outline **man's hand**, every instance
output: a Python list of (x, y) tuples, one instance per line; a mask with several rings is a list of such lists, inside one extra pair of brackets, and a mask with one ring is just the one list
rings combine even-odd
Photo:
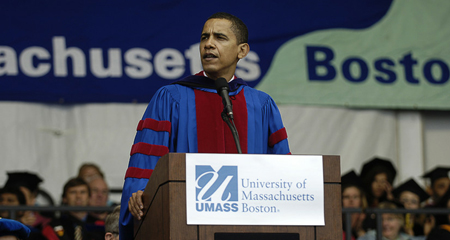
[(19, 221), (28, 226), (32, 226), (35, 222), (36, 221), (36, 217), (32, 211), (25, 211), (24, 215), (19, 219)]
[(140, 191), (140, 190), (134, 193), (133, 193), (129, 200), (128, 205), (129, 210), (132, 215), (140, 221), (143, 215), (143, 204), (142, 199), (143, 191)]
[(384, 184), (384, 188), (386, 193), (386, 198), (391, 201), (394, 200), (393, 192), (392, 194), (393, 189), (392, 185), (388, 182), (386, 180), (385, 186)]

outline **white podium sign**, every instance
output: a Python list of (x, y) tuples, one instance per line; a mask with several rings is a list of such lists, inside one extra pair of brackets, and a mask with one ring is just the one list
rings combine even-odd
[(323, 163), (322, 156), (288, 155), (226, 154), (186, 154), (186, 172), (187, 224), (204, 225), (313, 225), (317, 226), (324, 225), (324, 216)]

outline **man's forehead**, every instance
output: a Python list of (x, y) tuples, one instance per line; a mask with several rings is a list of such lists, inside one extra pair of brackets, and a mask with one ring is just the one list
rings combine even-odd
[(220, 19), (212, 18), (214, 19), (209, 19), (204, 25), (203, 29), (202, 34), (214, 32), (212, 33), (222, 33), (233, 34), (232, 30), (231, 29), (231, 25), (232, 25), (230, 21), (226, 19)]
[(87, 191), (88, 187), (87, 185), (77, 185), (79, 186), (74, 186), (69, 188), (68, 191), (73, 191), (82, 190), (86, 189)]

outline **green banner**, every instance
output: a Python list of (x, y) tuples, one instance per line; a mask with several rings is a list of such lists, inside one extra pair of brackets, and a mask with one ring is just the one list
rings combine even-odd
[(386, 16), (370, 28), (359, 30), (336, 29), (316, 31), (289, 41), (279, 49), (268, 72), (257, 88), (269, 93), (278, 103), (285, 104), (326, 105), (373, 108), (418, 109), (433, 109), (450, 110), (450, 1), (398, 1), (394, 2)]

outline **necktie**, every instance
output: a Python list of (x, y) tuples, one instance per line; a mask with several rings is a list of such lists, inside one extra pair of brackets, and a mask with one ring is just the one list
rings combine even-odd
[(74, 240), (82, 240), (82, 227), (80, 226), (76, 226), (75, 229)]

